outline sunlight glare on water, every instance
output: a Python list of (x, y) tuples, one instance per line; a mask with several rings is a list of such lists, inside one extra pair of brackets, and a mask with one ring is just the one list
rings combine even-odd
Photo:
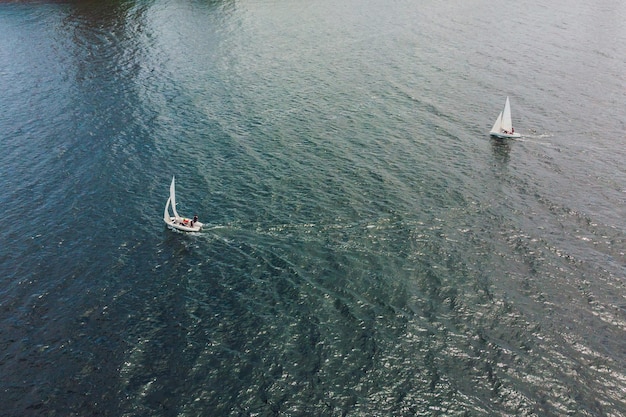
[[(588, 4), (565, 2), (538, 3), (386, 2), (365, 2), (133, 2), (21, 2), (0, 4), (0, 88), (2, 92), (0, 174), (3, 227), (0, 242), (0, 363), (3, 415), (204, 415), (435, 416), (439, 415), (616, 416), (626, 414), (625, 187), (623, 101), (626, 11), (622, 3)], [(178, 212), (201, 217), (203, 232), (187, 234), (167, 229), (162, 218), (172, 176), (176, 175)], [(487, 133), (509, 95), (515, 129), (524, 137), (509, 142), (490, 138)]]

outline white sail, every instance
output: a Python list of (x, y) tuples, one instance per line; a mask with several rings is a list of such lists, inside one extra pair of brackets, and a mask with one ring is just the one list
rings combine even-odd
[(502, 125), (502, 112), (500, 112), (491, 130), (491, 133), (500, 133)]
[(170, 198), (169, 198), (173, 212), (175, 218), (179, 220), (180, 217), (177, 212), (176, 208), (175, 187), (175, 178), (173, 175), (172, 181), (170, 187)]
[(167, 224), (170, 220), (169, 208), (171, 201), (171, 200), (169, 197), (168, 199), (165, 206), (164, 213), (164, 220)]
[(510, 105), (509, 101), (509, 97), (507, 96), (504, 109), (502, 114), (502, 118), (501, 129), (505, 131), (506, 132), (512, 132), (512, 122)]

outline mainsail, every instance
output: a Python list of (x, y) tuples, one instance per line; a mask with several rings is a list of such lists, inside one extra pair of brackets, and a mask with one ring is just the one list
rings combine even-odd
[(507, 96), (504, 109), (502, 114), (502, 118), (501, 129), (505, 131), (506, 132), (512, 132), (512, 124), (511, 111), (510, 106), (509, 99)]
[(170, 200), (173, 213), (175, 218), (179, 220), (180, 217), (177, 212), (176, 207), (175, 186), (175, 178), (173, 175), (172, 181), (170, 187)]

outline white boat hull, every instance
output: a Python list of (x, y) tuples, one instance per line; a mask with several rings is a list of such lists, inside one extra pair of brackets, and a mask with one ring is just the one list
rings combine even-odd
[(180, 219), (173, 217), (164, 218), (165, 223), (170, 227), (181, 231), (190, 232), (196, 232), (200, 231), (203, 225), (201, 222), (193, 222), (193, 226), (191, 219), (184, 218)]
[(522, 136), (521, 135), (517, 133), (509, 134), (501, 132), (490, 132), (490, 135), (494, 137), (501, 138), (519, 138)]

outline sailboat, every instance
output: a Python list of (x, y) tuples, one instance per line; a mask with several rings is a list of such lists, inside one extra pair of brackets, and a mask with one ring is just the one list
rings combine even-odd
[(510, 106), (509, 97), (507, 96), (504, 108), (502, 112), (498, 116), (490, 132), (491, 136), (502, 138), (518, 138), (522, 135), (515, 133), (512, 125), (511, 113)]
[[(165, 206), (164, 215), (164, 222), (169, 226), (178, 230), (189, 232), (199, 232), (203, 225), (201, 222), (197, 221), (197, 215), (192, 219), (179, 216), (176, 209), (175, 182), (175, 177), (173, 176), (170, 188), (170, 194)], [(170, 206), (174, 216), (170, 215)]]

